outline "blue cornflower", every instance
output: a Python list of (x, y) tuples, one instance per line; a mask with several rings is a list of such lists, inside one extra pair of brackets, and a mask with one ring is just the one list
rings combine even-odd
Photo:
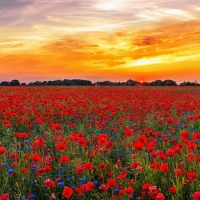
[(58, 182), (57, 185), (60, 186), (64, 186), (64, 182)]
[(57, 175), (56, 173), (56, 178), (58, 178), (62, 176), (62, 173), (58, 173)]
[(116, 187), (115, 192), (118, 193), (119, 191), (118, 187), (117, 189)]
[(31, 170), (32, 171), (36, 171), (38, 169), (36, 167), (32, 167)]
[(99, 182), (97, 180), (94, 180), (93, 182), (96, 186)]
[(9, 174), (13, 173), (14, 171), (12, 168), (10, 169), (8, 169), (7, 173), (8, 171), (8, 175)]
[(128, 150), (127, 149), (126, 154), (130, 154), (131, 152), (132, 151)]
[(81, 184), (82, 183), (84, 183), (88, 180), (85, 178), (86, 177), (80, 179)]
[(67, 169), (71, 168), (71, 165), (69, 164), (68, 163), (66, 167)]
[(74, 176), (70, 176), (66, 178), (69, 180), (70, 181), (74, 179)]

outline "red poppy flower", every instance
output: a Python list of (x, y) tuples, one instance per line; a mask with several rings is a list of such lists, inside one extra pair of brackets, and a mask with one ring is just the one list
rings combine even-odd
[(29, 154), (24, 154), (24, 159), (26, 160), (30, 160), (31, 159)]
[(136, 151), (138, 151), (142, 150), (143, 146), (144, 148), (144, 143), (139, 142), (135, 142), (133, 145)]
[(81, 138), (77, 140), (78, 144), (81, 146), (85, 147), (87, 144), (87, 143), (86, 139), (82, 138)]
[(146, 148), (149, 152), (152, 152), (154, 150), (155, 146), (156, 145), (152, 142), (148, 143), (148, 144)]
[(46, 171), (45, 168), (40, 168), (38, 169), (37, 170), (37, 175), (42, 176), (45, 172)]
[(149, 192), (151, 197), (155, 197), (158, 193), (158, 190), (156, 186), (149, 186)]
[(72, 189), (68, 187), (64, 187), (62, 194), (66, 199), (67, 197), (67, 199), (71, 197), (73, 193), (73, 190)]
[(21, 170), (22, 175), (23, 174), (26, 174), (30, 171), (26, 168), (22, 167)]
[(98, 144), (101, 145), (106, 144), (107, 140), (108, 139), (103, 138), (99, 138), (98, 140)]
[(74, 193), (75, 193), (79, 196), (83, 195), (82, 194), (82, 192), (80, 188), (76, 188), (74, 189)]
[(51, 179), (46, 179), (44, 182), (46, 188), (55, 188), (56, 186), (54, 182), (55, 181), (49, 180)]
[(82, 184), (80, 187), (80, 189), (83, 191), (81, 192), (85, 192), (87, 187), (87, 184)]
[(52, 168), (50, 165), (45, 165), (47, 166), (44, 166), (46, 172), (50, 172)]
[(81, 166), (77, 166), (76, 169), (76, 173), (79, 174), (84, 172), (85, 171), (83, 167)]
[(131, 194), (135, 193), (134, 192), (134, 189), (130, 187), (129, 187), (125, 189), (125, 192), (130, 195)]
[(164, 200), (165, 198), (163, 194), (161, 193), (159, 193), (157, 194), (155, 199), (158, 200)]
[(171, 149), (167, 151), (166, 154), (167, 156), (172, 157), (175, 155), (175, 151), (172, 149)]
[(125, 127), (124, 132), (126, 138), (132, 135), (133, 134), (133, 130), (129, 129), (130, 128), (126, 128)]
[(92, 191), (94, 187), (94, 183), (92, 182), (90, 182), (86, 184), (86, 191)]
[(182, 176), (183, 174), (182, 170), (180, 169), (175, 169), (174, 171), (176, 175)]
[(150, 185), (152, 184), (146, 183), (142, 185), (142, 190), (145, 191), (149, 191), (149, 187), (153, 185)]
[(0, 200), (9, 200), (9, 195), (7, 194), (3, 194), (0, 196)]
[(84, 162), (83, 166), (85, 169), (86, 170), (92, 170), (93, 168), (93, 164), (89, 162), (85, 163)]
[(189, 132), (182, 132), (180, 135), (181, 140), (185, 141), (188, 137), (189, 136)]
[(124, 197), (125, 195), (125, 190), (124, 189), (120, 189), (119, 192), (120, 197)]
[(105, 169), (106, 168), (106, 164), (104, 163), (100, 163), (99, 166), (100, 169)]
[(193, 199), (194, 200), (200, 200), (200, 192), (196, 192), (192, 195)]
[(9, 120), (3, 120), (4, 125), (5, 124), (9, 124), (10, 123)]
[(108, 188), (117, 186), (116, 185), (116, 181), (113, 179), (109, 179), (106, 185), (107, 187)]
[(9, 155), (9, 158), (12, 160), (18, 159), (19, 155), (18, 153), (13, 153)]
[(197, 173), (193, 172), (186, 172), (186, 175), (189, 181), (193, 182), (196, 177), (197, 177)]
[(141, 143), (145, 145), (147, 143), (147, 139), (144, 135), (140, 135), (137, 139), (139, 143)]
[(139, 167), (140, 163), (141, 162), (135, 162), (131, 164), (130, 163), (130, 168), (137, 168), (138, 165)]
[(69, 158), (67, 156), (63, 155), (62, 157), (61, 155), (60, 162), (63, 164), (65, 164), (69, 162)]
[(196, 150), (197, 149), (197, 145), (192, 141), (188, 141), (187, 148), (188, 151), (192, 150)]
[(56, 150), (57, 150), (62, 152), (66, 150), (66, 144), (65, 143), (61, 143), (57, 145), (56, 146)]
[(6, 124), (6, 128), (8, 129), (12, 127), (12, 125), (10, 124)]
[(33, 162), (37, 162), (41, 160), (41, 158), (40, 154), (33, 154), (32, 156), (32, 160)]
[(55, 131), (61, 128), (61, 124), (54, 124), (51, 126), (53, 128), (51, 129)]
[(106, 144), (106, 148), (108, 149), (114, 146), (114, 143), (110, 141), (109, 140)]
[(169, 188), (169, 192), (172, 194), (175, 194), (177, 190), (176, 188), (172, 186), (172, 187)]
[(169, 169), (167, 163), (163, 163), (160, 167), (160, 170), (163, 172), (169, 172)]
[(107, 190), (107, 186), (103, 184), (99, 186), (99, 190), (104, 190), (102, 191)]
[(126, 178), (127, 174), (119, 174), (117, 177), (118, 180), (124, 180)]
[(158, 162), (154, 161), (156, 162), (150, 163), (150, 168), (152, 168), (153, 170), (157, 170), (161, 167), (160, 166), (159, 162)]
[(114, 195), (112, 195), (111, 199), (114, 200), (118, 200), (118, 196)]
[(2, 147), (0, 147), (0, 155), (4, 154), (6, 152), (6, 148)]

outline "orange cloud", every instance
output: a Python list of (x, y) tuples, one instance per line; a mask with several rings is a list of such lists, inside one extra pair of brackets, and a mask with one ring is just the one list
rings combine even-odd
[[(24, 80), (30, 77), (37, 79), (38, 75), (48, 78), (71, 78), (86, 76), (94, 77), (99, 76), (112, 79), (116, 76), (116, 79), (121, 80), (130, 76), (136, 79), (143, 77), (148, 81), (153, 79), (170, 78), (181, 80), (189, 78), (193, 79), (197, 79), (200, 72), (199, 66), (200, 62), (200, 20), (181, 21), (177, 21), (153, 23), (149, 28), (126, 28), (117, 31), (103, 32), (77, 32), (68, 36), (52, 37), (44, 36), (47, 40), (39, 40), (29, 43), (24, 43), (23, 38), (14, 42), (10, 41), (9, 45), (4, 46), (4, 51), (0, 54), (1, 76), (5, 78), (9, 74), (20, 77)], [(18, 52), (17, 48), (22, 49)]]

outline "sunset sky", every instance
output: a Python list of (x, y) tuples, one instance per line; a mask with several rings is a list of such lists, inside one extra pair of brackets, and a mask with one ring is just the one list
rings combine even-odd
[(91, 80), (92, 82), (97, 81), (109, 80), (114, 81), (126, 81), (129, 79), (146, 81), (172, 79), (179, 83), (185, 80), (200, 82), (200, 0), (154, 0), (150, 1), (142, 0), (0, 0), (0, 81), (17, 79), (21, 82), (25, 82), (62, 79), (71, 79), (75, 78)]

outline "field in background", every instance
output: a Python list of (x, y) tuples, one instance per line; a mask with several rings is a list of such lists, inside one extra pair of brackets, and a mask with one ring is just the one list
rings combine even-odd
[(20, 199), (25, 200), (34, 199), (43, 200), (68, 199), (98, 200), (121, 199), (153, 199), (160, 200), (164, 199), (177, 200), (200, 199), (200, 139), (200, 87), (195, 87), (0, 87), (0, 199)]

